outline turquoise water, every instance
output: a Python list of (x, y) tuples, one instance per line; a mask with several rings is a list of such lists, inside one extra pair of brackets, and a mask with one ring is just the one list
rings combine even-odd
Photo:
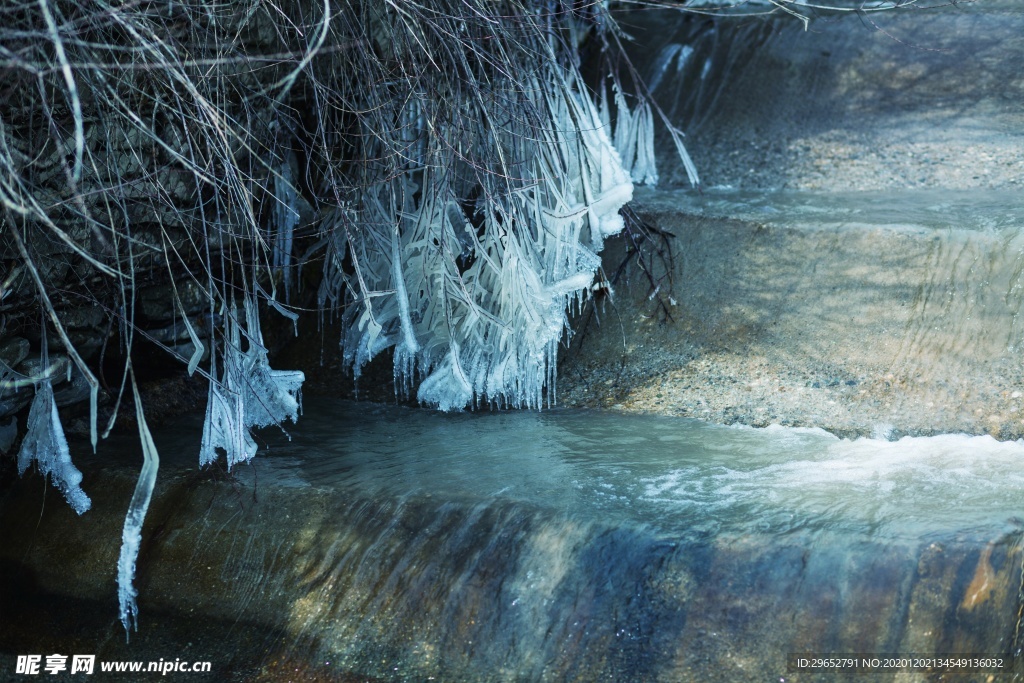
[(323, 487), (377, 497), (431, 496), (446, 500), (507, 500), (524, 502), (575, 518), (644, 526), (659, 534), (674, 536), (757, 533), (787, 534), (799, 531), (832, 531), (869, 539), (912, 540), (968, 531), (986, 535), (1018, 528), (1024, 496), (1024, 442), (1000, 442), (988, 436), (949, 435), (926, 437), (841, 439), (823, 430), (773, 426), (765, 428), (714, 425), (691, 419), (574, 410), (446, 414), (413, 409), (331, 401), (309, 402), (298, 426), (290, 427), (291, 441), (275, 437), (253, 463), (262, 482)]
[[(135, 441), (106, 442), (102, 467), (83, 467), (96, 507), (79, 520), (52, 503), (40, 515), (38, 495), (28, 490), (0, 502), (12, 535), (3, 564), (11, 577), (0, 597), (12, 618), (0, 635), (0, 668), (23, 652), (96, 652), (101, 660), (184, 658), (213, 661), (215, 673), (195, 680), (284, 681), (736, 681), (790, 680), (788, 653), (1004, 653), (1015, 650), (1021, 567), (1022, 443), (959, 435), (923, 438), (843, 440), (818, 429), (728, 427), (684, 419), (574, 410), (446, 414), (399, 407), (310, 398), (299, 424), (258, 433), (261, 450), (251, 465), (196, 475), (200, 418), (155, 433), (163, 464), (138, 566), (140, 629), (127, 644), (115, 614), (114, 558), (139, 459)], [(835, 680), (828, 674), (800, 675), (802, 682)], [(68, 574), (68, 559), (93, 571)]]

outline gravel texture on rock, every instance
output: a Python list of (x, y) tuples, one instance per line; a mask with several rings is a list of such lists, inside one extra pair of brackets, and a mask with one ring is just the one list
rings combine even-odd
[[(594, 302), (573, 324), (579, 332), (560, 361), (558, 404), (685, 416), (724, 423), (821, 427), (843, 436), (897, 436), (960, 432), (1016, 439), (1024, 436), (1024, 372), (1019, 355), (1024, 209), (1016, 195), (1024, 182), (1024, 81), (1018, 68), (1024, 57), (1024, 13), (1007, 3), (985, 5), (873, 14), (869, 23), (852, 16), (818, 18), (804, 33), (798, 22), (715, 19), (712, 27), (653, 13), (634, 13), (631, 23), (641, 74), (670, 42), (688, 40), (695, 48), (689, 68), (701, 68), (705, 58), (721, 84), (714, 92), (698, 92), (684, 68), (658, 85), (659, 102), (688, 133), (688, 145), (707, 189), (703, 195), (679, 186), (682, 174), (666, 156), (661, 190), (638, 190), (633, 206), (646, 223), (673, 234), (673, 289), (657, 292), (668, 309), (659, 311), (646, 278), (633, 264), (625, 270), (613, 297)], [(749, 47), (725, 53), (701, 46), (708, 33), (744, 35)], [(627, 253), (622, 243), (606, 254), (605, 272), (615, 272)]]

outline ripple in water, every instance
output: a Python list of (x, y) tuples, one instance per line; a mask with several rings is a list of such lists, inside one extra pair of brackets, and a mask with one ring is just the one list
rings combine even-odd
[(428, 411), (341, 402), (311, 404), (299, 424), (290, 429), (292, 441), (274, 437), (255, 462), (260, 485), (311, 486), (336, 490), (341, 494), (406, 499), (425, 496), (468, 502), (502, 499), (518, 501), (584, 520), (647, 526), (660, 535), (680, 538), (722, 534), (788, 534), (803, 531), (836, 533), (886, 540), (920, 540), (935, 536), (974, 534), (989, 536), (1019, 528), (1020, 502), (1024, 497), (1024, 443), (956, 434), (889, 441), (874, 438), (842, 439), (822, 430), (772, 426), (764, 429), (714, 425), (688, 419), (577, 411), (440, 414)]

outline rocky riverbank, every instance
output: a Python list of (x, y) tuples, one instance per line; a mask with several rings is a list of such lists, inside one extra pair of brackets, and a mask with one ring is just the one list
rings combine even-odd
[[(651, 300), (649, 281), (633, 267), (621, 280), (612, 299), (598, 303), (597, 312), (578, 321), (581, 331), (563, 360), (558, 396), (562, 405), (593, 406), (695, 417), (716, 422), (822, 427), (845, 436), (963, 432), (1015, 439), (1024, 433), (1024, 375), (1018, 357), (1022, 331), (1017, 321), (1022, 299), (1018, 282), (1024, 241), (1015, 228), (978, 229), (934, 227), (949, 212), (936, 194), (888, 195), (888, 202), (901, 221), (891, 224), (886, 210), (872, 212), (859, 195), (799, 194), (752, 195), (781, 208), (776, 216), (728, 218), (699, 214), (702, 204), (713, 215), (715, 196), (695, 200), (665, 191), (640, 194), (641, 215), (651, 224), (674, 235), (675, 260), (672, 289)], [(621, 245), (608, 254), (608, 266), (625, 256)], [(1007, 209), (994, 219), (1011, 222), (1013, 210)], [(837, 214), (825, 218), (816, 210), (827, 207)], [(764, 206), (749, 201), (748, 212), (756, 213)], [(658, 297), (668, 309), (658, 310)]]
[[(1024, 372), (1021, 367), (1020, 290), (1024, 218), (1018, 190), (1024, 183), (1024, 82), (1015, 68), (1024, 55), (1024, 15), (1001, 2), (967, 7), (875, 14), (868, 23), (852, 16), (816, 19), (804, 33), (798, 23), (716, 25), (699, 29), (677, 19), (681, 34), (733, 30), (750, 34), (749, 51), (724, 54), (696, 47), (690, 68), (723, 69), (721, 90), (700, 97), (684, 92), (685, 81), (665, 78), (658, 91), (662, 104), (690, 134), (688, 144), (708, 189), (702, 194), (672, 186), (683, 179), (680, 169), (668, 170), (661, 190), (638, 190), (633, 207), (648, 224), (673, 234), (672, 288), (657, 293), (668, 309), (659, 311), (646, 277), (633, 268), (617, 286), (614, 301), (604, 301), (562, 360), (559, 403), (695, 417), (715, 422), (815, 426), (848, 436), (964, 432), (1013, 439), (1024, 437)], [(651, 69), (675, 38), (660, 15), (636, 13), (637, 61)], [(615, 273), (626, 252), (621, 243), (606, 254), (605, 271)]]

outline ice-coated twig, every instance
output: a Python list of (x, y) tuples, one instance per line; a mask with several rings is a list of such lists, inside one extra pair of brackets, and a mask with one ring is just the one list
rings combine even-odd
[(133, 584), (138, 556), (141, 545), (143, 524), (154, 491), (159, 464), (159, 456), (146, 421), (133, 371), (131, 380), (135, 405), (137, 423), (143, 455), (143, 465), (126, 514), (122, 535), (122, 541), (117, 568), (117, 574), (119, 609), (119, 617), (128, 638), (132, 630), (137, 630), (138, 605), (136, 600), (138, 593)]
[(53, 483), (62, 493), (73, 510), (80, 515), (91, 508), (91, 500), (81, 487), (82, 475), (72, 462), (69, 450), (57, 409), (50, 378), (45, 374), (36, 384), (35, 395), (29, 413), (26, 432), (18, 457), (18, 474), (23, 474), (34, 463), (41, 474), (51, 479)]
[(286, 420), (297, 421), (301, 408), (301, 389), (305, 375), (300, 371), (282, 371), (271, 369), (261, 330), (255, 296), (247, 295), (244, 304), (248, 349), (242, 353), (241, 327), (236, 312), (225, 316), (225, 349), (223, 355), (223, 369), (218, 381), (211, 382), (199, 458), (201, 466), (209, 465), (218, 458), (218, 451), (225, 452), (228, 469), (239, 463), (251, 460), (256, 455), (257, 447), (249, 428), (283, 424)]
[[(19, 475), (23, 474), (33, 463), (44, 478), (50, 478), (55, 486), (62, 492), (69, 505), (80, 515), (91, 508), (91, 500), (81, 487), (82, 475), (72, 462), (68, 445), (58, 411), (52, 387), (51, 370), (44, 326), (42, 341), (41, 371), (37, 377), (22, 378), (21, 382), (30, 381), (34, 384), (35, 394), (29, 413), (26, 432), (17, 458)], [(15, 376), (22, 377), (0, 362), (1, 375), (6, 385)]]

